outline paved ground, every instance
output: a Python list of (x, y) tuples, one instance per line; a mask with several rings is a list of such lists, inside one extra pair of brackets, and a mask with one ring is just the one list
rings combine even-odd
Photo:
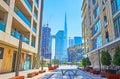
[[(19, 72), (19, 75), (24, 76), (25, 76), (25, 79), (39, 79), (37, 78), (42, 77), (46, 74), (49, 74), (50, 72), (51, 71), (41, 74), (40, 74), (32, 78), (27, 78), (27, 74), (31, 72), (38, 71), (42, 68), (38, 68), (40, 69), (34, 69), (30, 70), (22, 71)], [(15, 72), (11, 72), (11, 73), (0, 74), (0, 79), (8, 79), (15, 76)], [(48, 70), (47, 66), (46, 68), (45, 66), (44, 69)]]
[(87, 72), (82, 71), (78, 69), (77, 75), (74, 75), (73, 72), (69, 71), (65, 73), (67, 74), (64, 75), (62, 74), (61, 69), (68, 69), (73, 68), (71, 69), (75, 68), (72, 66), (61, 66), (60, 68), (54, 71), (50, 74), (45, 75), (44, 77), (40, 77), (39, 79), (105, 79), (107, 78), (102, 78), (98, 75), (93, 75)]
[[(68, 73), (67, 71), (65, 75), (62, 74), (61, 69), (75, 69), (73, 68), (77, 69), (77, 66), (63, 66), (65, 65), (61, 66), (56, 70), (52, 71), (48, 71), (42, 74), (40, 74), (31, 78), (27, 78), (27, 74), (31, 72), (38, 71), (41, 69), (36, 69), (25, 71), (20, 71), (20, 75), (25, 76), (25, 79), (107, 79), (105, 78), (101, 78), (101, 77), (97, 75), (93, 75), (87, 72), (86, 72), (79, 70), (78, 69), (77, 75), (75, 75), (71, 72), (69, 71)], [(0, 79), (8, 79), (15, 76), (15, 73), (14, 72), (12, 73), (0, 74)], [(47, 70), (49, 69), (45, 68), (43, 68)]]

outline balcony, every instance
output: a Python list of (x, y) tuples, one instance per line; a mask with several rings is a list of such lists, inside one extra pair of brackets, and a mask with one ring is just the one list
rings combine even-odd
[(36, 13), (34, 13), (34, 16), (37, 20), (38, 17)]
[(4, 22), (0, 22), (0, 30), (4, 32), (5, 32), (5, 30), (6, 26)]
[(31, 12), (32, 12), (32, 8), (28, 0), (24, 0), (25, 3)]
[(38, 1), (36, 0), (34, 0), (36, 6), (38, 7)]
[[(14, 38), (20, 39), (20, 37), (21, 33), (17, 31), (12, 30), (11, 32), (11, 36), (16, 37)], [(23, 36), (22, 37), (22, 41), (28, 44), (29, 44), (29, 39), (27, 37)]]
[(35, 42), (33, 40), (31, 43), (31, 46), (35, 47)]
[(22, 39), (22, 41), (28, 44), (29, 44), (29, 39), (27, 37), (23, 36)]
[(14, 10), (17, 15), (26, 23), (29, 28), (31, 25), (30, 21), (26, 18), (24, 14), (16, 7), (15, 6)]
[(34, 25), (32, 28), (33, 32), (37, 33), (36, 32), (36, 27)]

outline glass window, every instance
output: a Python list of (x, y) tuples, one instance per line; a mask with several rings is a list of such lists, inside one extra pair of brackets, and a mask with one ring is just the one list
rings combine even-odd
[(93, 19), (97, 19), (96, 18), (99, 14), (100, 12), (99, 7), (97, 7), (93, 12)]
[(92, 31), (92, 35), (93, 35), (100, 31), (101, 30), (101, 26), (100, 21), (99, 19), (93, 28)]
[(102, 35), (101, 34), (99, 35), (95, 38), (94, 38), (92, 43), (93, 47), (93, 49), (95, 49), (102, 46)]
[(114, 20), (114, 29), (116, 39), (118, 37), (120, 37), (120, 17), (118, 17), (118, 18)]

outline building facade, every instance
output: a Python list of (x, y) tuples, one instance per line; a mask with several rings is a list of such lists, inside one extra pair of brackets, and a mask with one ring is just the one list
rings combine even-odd
[(92, 63), (92, 66), (95, 68), (101, 68), (101, 63), (100, 58), (101, 54), (100, 54), (102, 50), (108, 50), (111, 56), (113, 57), (114, 53), (114, 49), (118, 46), (120, 46), (120, 19), (119, 21), (120, 17), (120, 1), (118, 0), (85, 0), (83, 1), (82, 10), (83, 11), (82, 14), (83, 21), (82, 24), (82, 31), (83, 35), (82, 33), (84, 40), (84, 50), (85, 48), (84, 52), (89, 55), (88, 56), (90, 59)]
[(59, 59), (61, 64), (62, 63), (65, 61), (68, 61), (67, 48), (67, 18), (65, 13), (65, 19), (64, 30), (59, 30), (55, 36), (55, 59)]
[(82, 44), (82, 37), (74, 37), (74, 41), (75, 45), (79, 45)]
[(74, 39), (70, 38), (69, 41), (69, 47), (75, 46), (74, 45)]
[(20, 36), (22, 35), (22, 49), (20, 53), (20, 65), (19, 69), (22, 70), (27, 70), (33, 68), (33, 61), (34, 57), (38, 52), (38, 47), (39, 29), (41, 28), (39, 23), (40, 23), (41, 0), (1, 0), (0, 3), (0, 73), (15, 71), (16, 67), (16, 61), (17, 57), (16, 56), (18, 53), (18, 48)]
[(51, 59), (51, 52), (50, 48), (51, 34), (51, 29), (48, 27), (42, 27), (42, 42), (41, 51), (41, 55), (46, 59)]
[(76, 62), (80, 62), (82, 60), (83, 56), (84, 49), (82, 44), (78, 45), (77, 45), (70, 47), (67, 49), (68, 53), (68, 62), (72, 62), (72, 61)]

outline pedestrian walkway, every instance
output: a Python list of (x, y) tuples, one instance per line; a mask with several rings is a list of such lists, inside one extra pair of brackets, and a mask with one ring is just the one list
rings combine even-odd
[[(45, 73), (43, 73), (31, 78), (27, 78), (27, 74), (31, 72), (35, 72), (40, 70), (41, 68), (37, 69), (33, 69), (24, 71), (19, 71), (19, 75), (21, 76), (25, 76), (25, 79), (36, 79), (40, 77), (42, 77), (46, 74), (50, 73), (50, 71), (48, 71)], [(10, 72), (12, 73), (8, 73), (0, 74), (0, 79), (8, 79), (15, 76), (15, 72)], [(48, 70), (48, 68), (46, 67), (43, 68), (46, 70)]]
[(61, 69), (67, 69), (72, 68), (73, 69), (75, 67), (76, 69), (75, 65), (73, 68), (73, 66), (61, 66), (59, 69), (55, 70), (51, 73), (44, 76), (45, 77), (41, 77), (38, 79), (105, 79), (107, 78), (102, 78), (98, 75), (93, 75), (87, 72), (85, 72), (81, 70), (78, 69), (77, 75), (75, 75), (71, 72), (68, 71), (68, 73), (67, 71), (65, 75), (62, 74)]

